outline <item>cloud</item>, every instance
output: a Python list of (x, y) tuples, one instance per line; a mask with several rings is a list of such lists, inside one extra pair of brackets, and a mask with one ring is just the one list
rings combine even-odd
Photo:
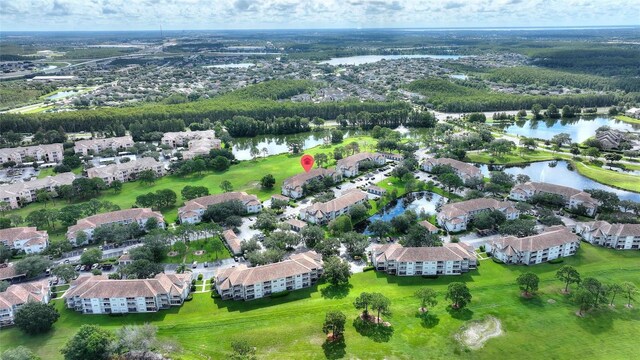
[(233, 4), (234, 9), (240, 12), (253, 12), (257, 10), (256, 2), (252, 0), (235, 0)]
[(461, 2), (457, 2), (453, 1), (455, 2), (450, 2), (446, 3), (443, 7), (445, 9), (456, 9), (461, 8), (465, 6), (465, 3)]
[(69, 4), (56, 0), (54, 0), (52, 8), (48, 13), (47, 11), (47, 15), (52, 16), (67, 16), (73, 13), (72, 12), (72, 11), (69, 5)]

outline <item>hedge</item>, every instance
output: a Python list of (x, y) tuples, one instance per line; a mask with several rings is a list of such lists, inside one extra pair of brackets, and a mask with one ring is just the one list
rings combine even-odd
[(284, 291), (273, 293), (271, 294), (271, 298), (277, 298), (284, 297), (290, 294), (290, 291), (286, 290)]

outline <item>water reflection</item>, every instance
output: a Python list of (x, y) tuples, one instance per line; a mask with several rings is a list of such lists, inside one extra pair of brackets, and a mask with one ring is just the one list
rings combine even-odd
[[(367, 225), (376, 220), (390, 221), (392, 219), (402, 214), (408, 210), (412, 210), (419, 214), (422, 212), (433, 214), (437, 213), (442, 205), (445, 203), (445, 198), (435, 193), (424, 191), (426, 192), (416, 192), (408, 194), (387, 205), (382, 211), (370, 217), (364, 226), (369, 226)], [(366, 228), (364, 234), (368, 235), (372, 234)]]

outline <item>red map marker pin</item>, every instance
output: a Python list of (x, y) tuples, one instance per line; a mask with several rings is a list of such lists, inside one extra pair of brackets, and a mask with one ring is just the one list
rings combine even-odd
[(302, 156), (301, 160), (301, 164), (305, 171), (308, 172), (311, 170), (314, 164), (314, 157), (311, 155), (306, 154)]

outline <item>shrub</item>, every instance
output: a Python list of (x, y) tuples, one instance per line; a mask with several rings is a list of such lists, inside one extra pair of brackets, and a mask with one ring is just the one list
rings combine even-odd
[(547, 262), (551, 264), (556, 264), (563, 263), (564, 259), (562, 258), (558, 258), (550, 260)]
[(196, 279), (192, 279), (191, 284), (194, 285), (196, 284)]
[(196, 286), (195, 285), (191, 285), (190, 291), (193, 292), (197, 291), (196, 290)]
[(493, 257), (492, 258), (493, 262), (497, 263), (498, 264), (504, 264), (504, 262), (500, 260)]
[(198, 281), (199, 279), (199, 281), (203, 279), (203, 275), (204, 274), (200, 273), (197, 278)]
[(271, 298), (277, 298), (284, 297), (290, 294), (290, 291), (287, 290), (271, 294)]
[(373, 266), (367, 266), (363, 268), (363, 272), (366, 272), (374, 270), (376, 268)]
[(193, 300), (193, 295), (191, 294), (190, 293), (184, 301), (185, 301), (185, 302)]
[(481, 252), (485, 252), (486, 250), (485, 245), (481, 245), (479, 248), (479, 249)]
[(422, 275), (422, 278), (429, 279), (438, 279), (438, 275)]

